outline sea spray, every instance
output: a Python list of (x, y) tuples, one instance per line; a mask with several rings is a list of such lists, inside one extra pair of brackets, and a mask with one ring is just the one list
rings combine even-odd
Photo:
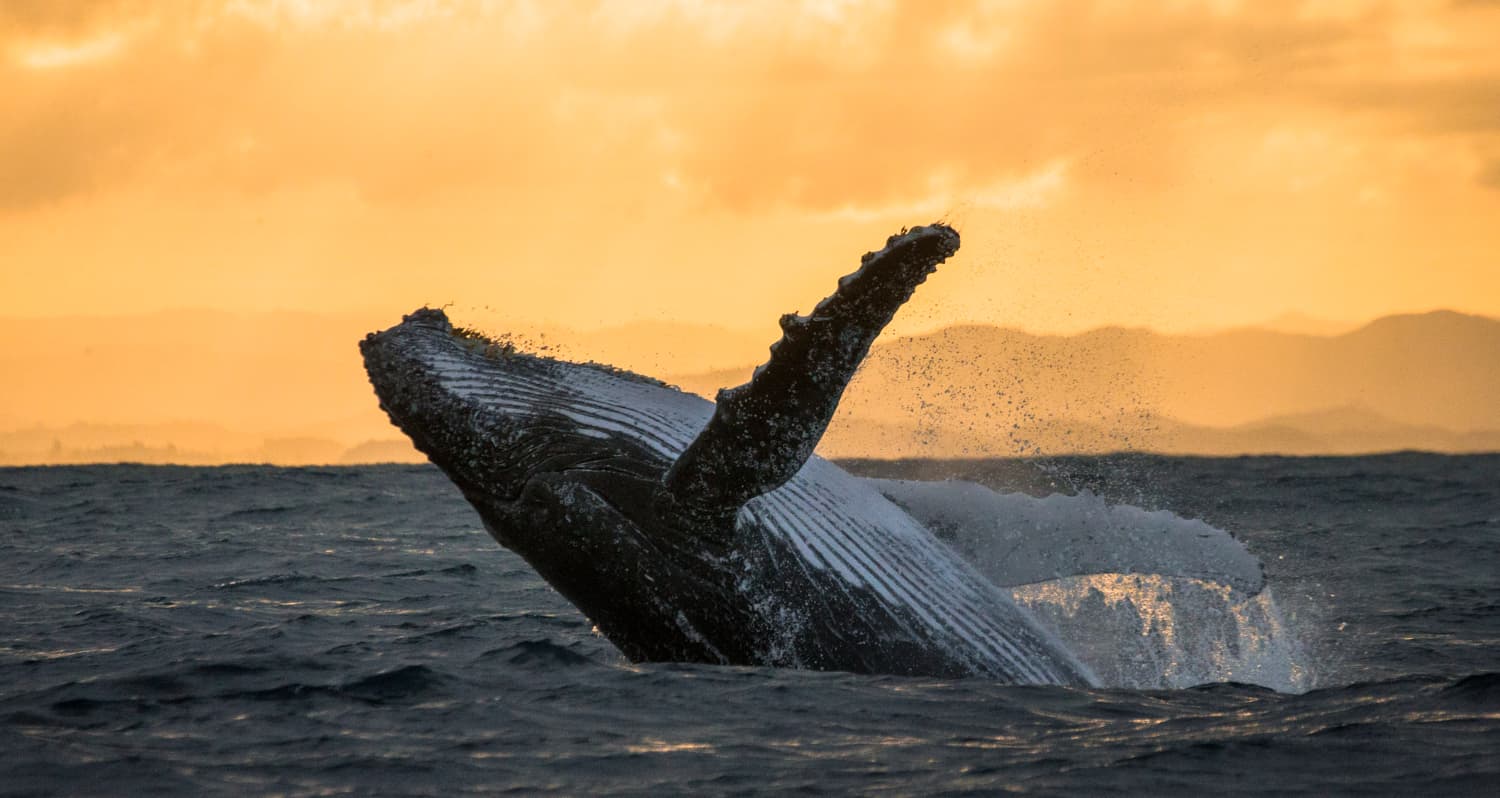
[(1302, 692), (1313, 686), (1306, 655), (1265, 581), (1259, 559), (1228, 532), (1196, 519), (1183, 518), (1171, 512), (1110, 503), (1086, 489), (1075, 495), (1055, 494), (1040, 498), (1021, 493), (999, 493), (975, 482), (873, 480), (879, 490), (937, 534), (996, 585), (1009, 588), (1015, 601), (1026, 608), (1106, 686), (1150, 689), (1187, 687), (1210, 682), (1246, 682), (1286, 692)]
[(1029, 610), (1095, 672), (1103, 686), (1142, 689), (1182, 688), (1213, 682), (1238, 682), (1263, 686), (1283, 692), (1303, 692), (1313, 685), (1302, 647), (1276, 603), (1270, 587), (1253, 596), (1206, 580), (1150, 574), (1091, 574), (1012, 588), (1014, 599)]

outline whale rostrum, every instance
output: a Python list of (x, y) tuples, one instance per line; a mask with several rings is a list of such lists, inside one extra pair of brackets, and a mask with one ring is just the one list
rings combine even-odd
[(366, 368), (383, 410), (454, 481), (495, 539), (521, 556), (632, 661), (680, 661), (948, 677), (983, 676), (1021, 683), (1092, 684), (1094, 676), (1009, 596), (871, 484), (812, 454), (852, 377), (876, 337), (929, 274), (959, 248), (959, 234), (940, 223), (893, 235), (808, 314), (781, 318), (782, 337), (748, 383), (719, 392), (716, 404), (629, 372), (520, 353), (453, 327), (442, 310), (422, 309), (361, 342)]

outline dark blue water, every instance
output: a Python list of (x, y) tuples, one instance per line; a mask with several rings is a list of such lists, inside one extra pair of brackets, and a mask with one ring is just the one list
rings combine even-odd
[(1394, 456), (1321, 459), (1092, 458), (1018, 462), (852, 464), (864, 473), (913, 477), (960, 476), (1035, 493), (1088, 489), (1119, 501), (1207, 520), (1238, 535), (1261, 557), (1282, 608), (1306, 650), (1315, 688), (1297, 696), (1236, 684), (1172, 691), (1086, 690), (739, 668), (629, 665), (519, 559), (494, 545), (450, 483), (428, 466), (335, 469), (99, 467), (0, 469), (0, 793), (7, 795), (419, 794), (533, 792), (650, 794), (1241, 793), (1495, 794), (1500, 784), (1500, 456)]

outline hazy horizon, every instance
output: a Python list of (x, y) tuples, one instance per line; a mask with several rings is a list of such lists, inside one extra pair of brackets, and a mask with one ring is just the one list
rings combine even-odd
[[(1139, 329), (1103, 328), (1074, 335), (1041, 335), (995, 325), (953, 325), (919, 335), (882, 337), (852, 384), (821, 451), (828, 456), (873, 457), (1067, 454), (1130, 449), (1184, 454), (1359, 453), (1405, 449), (1500, 451), (1500, 374), (1485, 364), (1500, 361), (1500, 320), (1446, 311), (1379, 318), (1335, 335), (1240, 327), (1211, 333), (1174, 335)], [(417, 458), (376, 406), (354, 346), (365, 331), (359, 314), (194, 312), (22, 321), (0, 318), (0, 368), (34, 378), (16, 385), (0, 406), (0, 463), (113, 461), (331, 463)], [(772, 336), (672, 322), (655, 322), (593, 331), (514, 337), (524, 352), (604, 362), (666, 379), (702, 396), (741, 382), (762, 362)]]
[[(105, 313), (51, 313), (47, 312), (0, 314), (0, 322), (8, 322), (129, 319), (156, 316), (212, 315), (251, 316), (299, 315), (354, 319), (378, 325), (388, 326), (400, 320), (401, 316), (421, 307), (442, 308), (453, 319), (485, 327), (487, 334), (500, 335), (526, 334), (535, 330), (592, 334), (640, 327), (671, 326), (718, 329), (737, 335), (758, 335), (770, 329), (768, 343), (778, 335), (775, 318), (763, 325), (737, 325), (716, 321), (666, 318), (646, 315), (593, 324), (565, 324), (553, 321), (515, 317), (508, 322), (494, 311), (460, 303), (417, 305), (393, 312), (377, 308), (326, 310), (311, 308), (230, 309), (205, 306), (167, 307), (143, 311), (121, 310)], [(899, 316), (882, 335), (880, 340), (927, 335), (952, 326), (992, 326), (1038, 336), (1071, 337), (1111, 328), (1142, 330), (1163, 335), (1202, 336), (1244, 329), (1260, 330), (1321, 337), (1341, 335), (1387, 317), (1452, 313), (1500, 321), (1500, 313), (1484, 313), (1446, 305), (1395, 310), (1368, 317), (1344, 319), (1319, 316), (1299, 310), (1288, 310), (1250, 322), (1228, 321), (1218, 324), (1187, 326), (1103, 323), (1073, 327), (1032, 327), (999, 319), (924, 320), (925, 326), (898, 326)]]

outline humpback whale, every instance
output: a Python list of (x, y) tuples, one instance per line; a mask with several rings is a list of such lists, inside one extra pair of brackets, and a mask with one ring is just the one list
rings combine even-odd
[(647, 377), (592, 363), (572, 363), (520, 352), (453, 325), (441, 310), (423, 308), (360, 342), (366, 369), (380, 403), (393, 422), (455, 483), (497, 542), (520, 555), (631, 661), (715, 663), (942, 677), (982, 676), (1022, 684), (1095, 685), (1097, 677), (1009, 594), (975, 568), (880, 488), (813, 454), (852, 376), (878, 334), (930, 273), (959, 249), (959, 234), (937, 223), (892, 235), (807, 315), (786, 314), (780, 321), (782, 336), (746, 384), (719, 392), (714, 403)]

